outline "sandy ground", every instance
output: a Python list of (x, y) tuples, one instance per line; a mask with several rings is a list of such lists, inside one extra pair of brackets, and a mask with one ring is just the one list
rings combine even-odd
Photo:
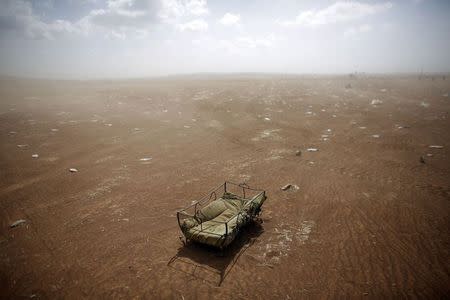
[[(450, 79), (380, 76), (351, 78), (347, 77), (214, 76), (122, 81), (52, 81), (0, 79), (0, 298), (119, 298), (210, 299), (215, 295), (220, 299), (293, 299), (307, 297), (412, 297), (431, 298), (449, 296), (450, 268), (449, 218), (450, 182)], [(181, 242), (175, 212), (227, 179), (266, 190), (269, 198), (263, 206), (262, 223), (250, 225), (222, 257), (210, 249), (193, 245), (185, 248)], [(298, 184), (298, 191), (281, 191), (280, 187), (288, 183)], [(11, 229), (11, 223), (22, 218), (27, 222)], [(308, 152), (307, 148), (318, 148), (317, 152)], [(75, 174), (69, 168), (79, 169)]]

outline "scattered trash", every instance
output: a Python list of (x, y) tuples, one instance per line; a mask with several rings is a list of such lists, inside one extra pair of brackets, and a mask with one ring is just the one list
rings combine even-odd
[(302, 155), (302, 151), (301, 150), (297, 150), (295, 154), (297, 156), (301, 156)]
[(316, 152), (319, 150), (316, 148), (308, 148), (307, 151), (310, 152)]
[(104, 125), (110, 127), (113, 125), (111, 123), (107, 123), (107, 124)]
[(368, 127), (362, 126), (360, 126), (359, 129), (366, 129)]
[(184, 128), (188, 129), (192, 127), (188, 125), (184, 125)]
[(380, 135), (379, 134), (375, 134), (371, 136), (374, 138), (380, 138)]
[(330, 136), (327, 134), (322, 134), (321, 137), (323, 138), (327, 138)]
[(399, 129), (407, 129), (411, 127), (407, 125), (406, 125), (396, 125), (396, 128)]
[(371, 101), (371, 105), (378, 105), (384, 103), (380, 100), (378, 99), (374, 99)]
[(313, 165), (315, 164), (314, 161), (309, 161), (308, 164)]
[(12, 135), (16, 134), (18, 132), (12, 131), (10, 131), (9, 134)]
[(40, 156), (37, 154), (32, 154), (32, 158), (37, 158)]
[(271, 121), (271, 119), (267, 117), (265, 117), (264, 120), (267, 121)]
[(50, 130), (53, 132), (58, 132), (59, 130), (60, 129), (56, 129), (54, 128)]
[(386, 92), (387, 90), (383, 88), (384, 89), (380, 89), (381, 92)]
[(281, 186), (281, 190), (285, 191), (290, 190), (296, 191), (299, 190), (299, 186), (298, 186), (294, 184), (288, 184), (284, 185), (282, 188)]
[(146, 158), (141, 158), (140, 161), (149, 161), (153, 158), (151, 157), (144, 157)]
[(426, 163), (424, 157), (422, 156), (421, 155), (419, 161), (424, 164)]
[(434, 155), (430, 153), (429, 153), (425, 155), (428, 157), (432, 157)]
[(28, 144), (21, 144), (17, 145), (17, 147), (22, 148), (28, 147)]
[(77, 172), (79, 171), (75, 168), (70, 168), (69, 171), (73, 173), (76, 172)]
[(422, 101), (420, 104), (420, 106), (427, 108), (431, 105), (430, 104), (426, 102)]
[(26, 220), (22, 219), (20, 219), (14, 222), (10, 225), (10, 228), (13, 228), (25, 223), (26, 223)]
[(440, 149), (444, 148), (444, 146), (438, 145), (430, 145), (429, 148)]
[(443, 94), (443, 97), (448, 97), (448, 93), (444, 93), (446, 94)]

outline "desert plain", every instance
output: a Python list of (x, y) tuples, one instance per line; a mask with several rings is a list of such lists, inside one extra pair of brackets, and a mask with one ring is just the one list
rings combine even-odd
[[(408, 75), (305, 76), (258, 74), (223, 75), (204, 74), (148, 79), (112, 80), (42, 80), (2, 77), (0, 81), (0, 299), (146, 298), (151, 299), (289, 299), (312, 298), (431, 298), (448, 297), (450, 288), (450, 156), (450, 77), (443, 75), (428, 76)], [(221, 255), (212, 249), (193, 244), (186, 246), (181, 242), (176, 212), (227, 180), (266, 190), (268, 198), (262, 209), (261, 220), (246, 227), (236, 241)], [(285, 191), (280, 188), (287, 184), (299, 186)], [(24, 222), (11, 227), (18, 219)]]

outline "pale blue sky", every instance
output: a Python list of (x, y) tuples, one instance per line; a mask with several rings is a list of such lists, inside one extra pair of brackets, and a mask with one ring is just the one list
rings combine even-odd
[(256, 72), (336, 74), (356, 71), (373, 73), (418, 72), (423, 68), (426, 72), (450, 72), (450, 0), (335, 1), (319, 0), (304, 1), (284, 0), (102, 0), (0, 0), (0, 74), (5, 75), (63, 78), (91, 78), (140, 77), (203, 72)]

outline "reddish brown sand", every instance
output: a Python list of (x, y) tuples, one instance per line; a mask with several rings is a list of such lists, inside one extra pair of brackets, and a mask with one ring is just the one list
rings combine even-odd
[[(220, 299), (291, 299), (307, 297), (412, 297), (431, 298), (448, 296), (450, 277), (449, 209), (450, 191), (450, 78), (385, 77), (323, 77), (215, 76), (210, 78), (178, 78), (119, 81), (47, 81), (0, 79), (0, 221), (0, 298), (118, 298), (211, 299), (215, 295)], [(263, 207), (262, 222), (247, 227), (237, 241), (222, 256), (210, 249), (196, 246), (182, 247), (175, 212), (226, 179), (265, 189), (269, 198)], [(288, 183), (299, 185), (299, 191), (280, 191)], [(20, 218), (27, 222), (13, 229), (9, 225)], [(70, 167), (78, 169), (77, 173), (68, 172)], [(372, 106), (373, 99), (383, 102)], [(318, 152), (305, 151), (313, 146)], [(429, 145), (442, 145), (440, 150)]]

